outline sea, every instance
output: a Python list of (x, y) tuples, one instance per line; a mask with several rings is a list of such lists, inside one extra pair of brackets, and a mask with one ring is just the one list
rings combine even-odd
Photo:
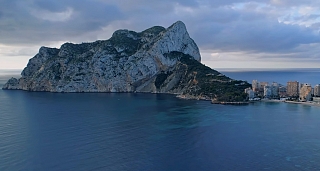
[[(212, 104), (208, 101), (187, 100), (179, 99), (173, 95), (163, 94), (125, 93), (63, 93), (31, 92), (11, 90), (0, 90), (0, 171), (7, 171), (176, 171), (226, 171), (235, 170), (239, 171), (284, 170), (296, 171), (305, 170), (320, 170), (320, 107), (307, 105), (270, 102), (258, 102), (245, 106), (233, 106)], [(271, 82), (275, 81), (285, 84), (289, 79), (310, 83), (314, 85), (320, 83), (320, 69), (280, 70), (254, 70), (250, 69), (234, 70), (221, 69), (222, 73), (232, 78), (246, 80), (250, 82), (254, 79)], [(19, 75), (20, 70), (0, 70), (0, 87), (8, 78)]]

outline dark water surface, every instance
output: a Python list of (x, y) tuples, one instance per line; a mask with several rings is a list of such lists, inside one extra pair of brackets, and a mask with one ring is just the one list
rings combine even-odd
[(213, 105), (205, 101), (181, 100), (169, 95), (160, 94), (92, 93), (49, 93), (0, 90), (0, 171), (66, 171), (115, 170), (119, 171), (134, 170), (162, 171), (227, 170), (320, 170), (320, 107), (281, 103), (257, 103), (246, 106), (233, 106)]
[(1, 105), (0, 116), (0, 170), (160, 170), (279, 170), (307, 170), (320, 169), (320, 108), (293, 104), (273, 103), (258, 103), (247, 106), (234, 106), (212, 105), (208, 102), (181, 100), (169, 95), (141, 94), (68, 94), (27, 92), (21, 91), (1, 91), (0, 96)]

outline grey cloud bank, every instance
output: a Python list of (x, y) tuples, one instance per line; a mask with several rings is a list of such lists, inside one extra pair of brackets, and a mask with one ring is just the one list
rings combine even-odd
[[(27, 64), (25, 60), (32, 57), (27, 55), (37, 51), (40, 46), (54, 46), (58, 47), (64, 42), (73, 42), (78, 43), (92, 41), (99, 39), (108, 39), (115, 30), (124, 28), (137, 31), (141, 31), (145, 28), (156, 25), (167, 26), (178, 20), (182, 20), (186, 25), (190, 34), (195, 40), (199, 47), (203, 57), (203, 62), (212, 67), (251, 67), (245, 63), (251, 63), (255, 66), (272, 67), (278, 66), (289, 67), (315, 67), (320, 65), (319, 51), (320, 47), (320, 38), (319, 34), (320, 26), (320, 2), (296, 0), (272, 0), (268, 1), (256, 0), (252, 1), (242, 0), (211, 1), (207, 0), (191, 1), (193, 0), (157, 1), (138, 0), (134, 1), (99, 0), (93, 1), (85, 0), (81, 1), (71, 0), (62, 1), (46, 0), (28, 0), (24, 1), (12, 0), (0, 2), (0, 68), (21, 68)], [(24, 59), (19, 62), (13, 63), (17, 58)]]

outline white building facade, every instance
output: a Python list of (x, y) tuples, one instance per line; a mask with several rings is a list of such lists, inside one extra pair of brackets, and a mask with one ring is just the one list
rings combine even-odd
[(308, 101), (310, 101), (312, 97), (311, 95), (312, 93), (312, 88), (310, 84), (303, 84), (303, 85), (300, 90), (299, 96), (299, 100), (303, 102)]

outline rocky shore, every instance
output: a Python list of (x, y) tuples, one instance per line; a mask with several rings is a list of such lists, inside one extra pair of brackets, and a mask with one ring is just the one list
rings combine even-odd
[(209, 97), (205, 96), (197, 96), (186, 94), (180, 94), (176, 96), (177, 98), (189, 100), (201, 100), (210, 101), (211, 99)]
[(214, 104), (230, 105), (248, 105), (251, 103), (249, 102), (231, 102), (217, 101), (212, 100), (211, 103)]

